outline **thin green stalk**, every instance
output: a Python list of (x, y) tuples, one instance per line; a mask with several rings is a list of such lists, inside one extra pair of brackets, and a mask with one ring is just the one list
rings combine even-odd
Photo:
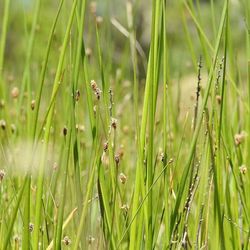
[(214, 0), (210, 0), (211, 10), (211, 14), (212, 24), (214, 39), (216, 39), (216, 20), (215, 13)]
[(65, 160), (63, 165), (65, 165), (63, 171), (62, 172), (63, 176), (62, 180), (62, 184), (61, 191), (62, 189), (61, 198), (61, 202), (60, 202), (58, 215), (56, 227), (56, 233), (55, 244), (54, 249), (59, 250), (61, 249), (61, 242), (63, 226), (64, 214), (65, 205), (66, 197), (66, 193), (68, 174), (68, 170), (70, 154), (71, 144), (70, 146), (71, 140), (71, 131), (69, 131), (69, 133), (67, 136), (66, 146), (65, 151)]
[(0, 98), (3, 98), (5, 95), (5, 88), (3, 88), (2, 84), (3, 78), (3, 74), (4, 58), (6, 43), (7, 34), (8, 26), (9, 15), (10, 5), (10, 0), (5, 0), (4, 3), (4, 11), (2, 25), (2, 29), (0, 43)]
[(51, 28), (48, 41), (44, 59), (42, 66), (41, 72), (39, 78), (39, 89), (36, 98), (36, 103), (34, 112), (33, 131), (33, 138), (35, 138), (37, 129), (39, 112), (40, 110), (41, 101), (42, 93), (44, 86), (45, 77), (48, 64), (49, 57), (51, 49), (52, 42), (55, 31), (56, 26), (58, 22), (59, 15), (60, 15), (64, 0), (61, 0), (59, 6), (54, 20)]
[(26, 178), (21, 188), (17, 197), (16, 203), (12, 211), (12, 214), (10, 222), (7, 224), (9, 224), (8, 229), (5, 236), (3, 240), (2, 247), (1, 249), (5, 250), (8, 249), (8, 245), (10, 241), (12, 232), (13, 232), (14, 222), (15, 224), (17, 214), (20, 206), (21, 200), (23, 196), (24, 190), (27, 183), (26, 183), (28, 179)]
[[(152, 62), (151, 66), (148, 70), (151, 72), (149, 82), (150, 85), (149, 90), (149, 108), (148, 112), (149, 120), (149, 138), (148, 145), (147, 168), (147, 179), (146, 190), (149, 190), (153, 182), (153, 178), (154, 170), (153, 171), (154, 162), (153, 164), (154, 145), (154, 94), (156, 86), (156, 71), (155, 67), (157, 51), (157, 35), (158, 35), (156, 27), (157, 21), (157, 17), (159, 4), (158, 0), (153, 3), (152, 14), (152, 19), (151, 40)], [(147, 203), (147, 209), (148, 221), (146, 222), (146, 226), (148, 229), (146, 237), (146, 246), (147, 250), (152, 249), (153, 243), (153, 197), (151, 191), (148, 196)]]
[[(167, 107), (167, 87), (169, 79), (168, 72), (167, 67), (168, 69), (168, 60), (167, 39), (167, 32), (166, 34), (167, 29), (166, 25), (167, 21), (166, 12), (166, 3), (167, 2), (163, 1), (163, 52), (163, 162), (164, 166), (166, 165), (168, 156), (167, 151), (167, 114), (168, 116)], [(166, 242), (169, 242), (169, 238), (170, 232), (169, 234), (170, 216), (170, 211), (168, 201), (169, 203), (169, 194), (168, 190), (169, 190), (168, 172), (166, 170), (165, 174), (164, 183), (165, 192), (164, 203), (164, 214)]]
[(82, 205), (83, 207), (81, 213), (80, 219), (77, 230), (76, 237), (73, 247), (74, 250), (75, 250), (79, 249), (79, 245), (82, 238), (82, 235), (88, 210), (90, 196), (93, 188), (95, 177), (96, 171), (96, 167), (100, 168), (101, 160), (102, 159), (98, 160), (98, 154), (100, 145), (99, 144), (99, 138), (98, 140), (99, 132), (99, 121), (100, 119), (98, 109), (96, 113), (95, 124), (96, 131), (93, 143), (93, 156), (93, 160), (90, 164), (91, 168), (88, 170), (90, 171), (87, 185), (85, 198)]
[(82, 194), (81, 187), (82, 186), (80, 178), (81, 169), (80, 166), (80, 158), (79, 141), (77, 135), (76, 127), (77, 119), (77, 103), (75, 95), (78, 90), (78, 82), (80, 70), (80, 66), (82, 61), (82, 57), (83, 57), (83, 61), (85, 56), (83, 36), (84, 31), (85, 17), (86, 1), (82, 1), (79, 6), (80, 12), (79, 22), (78, 29), (78, 34), (76, 44), (76, 54), (74, 63), (73, 68), (73, 74), (72, 78), (73, 82), (72, 87), (72, 96), (75, 97), (71, 99), (71, 127), (73, 128), (72, 133), (72, 139), (74, 162), (74, 176), (77, 198), (77, 202), (80, 212), (81, 202), (81, 198)]
[[(28, 93), (27, 100), (27, 110), (30, 110), (31, 96), (31, 88), (30, 84), (31, 80), (30, 81), (31, 68), (30, 70), (31, 65), (31, 61), (34, 44), (36, 32), (36, 29), (38, 21), (39, 14), (40, 12), (41, 0), (37, 0), (36, 2), (32, 24), (31, 33), (30, 31), (25, 61), (21, 88), (18, 106), (18, 112), (20, 112), (22, 105), (25, 90), (27, 90), (27, 95)], [(32, 112), (27, 112), (27, 132), (31, 131), (31, 118)]]
[[(152, 43), (151, 44), (149, 56), (149, 61), (146, 81), (146, 85), (144, 97), (143, 109), (141, 127), (140, 134), (140, 138), (139, 157), (137, 163), (137, 167), (135, 185), (135, 191), (133, 199), (132, 216), (136, 213), (138, 207), (139, 201), (139, 193), (141, 188), (143, 194), (145, 193), (143, 183), (143, 171), (144, 151), (146, 128), (147, 124), (147, 120), (149, 109), (149, 105), (150, 99), (152, 103), (151, 107), (152, 111), (151, 115), (154, 115), (153, 109), (154, 97), (153, 92), (154, 94), (153, 83), (154, 72), (153, 68), (154, 54), (154, 48), (152, 45), (154, 43), (155, 27), (154, 23), (155, 7), (153, 7), (152, 14), (152, 22), (151, 39)], [(148, 247), (152, 246), (152, 217), (151, 218), (151, 224), (149, 221), (149, 210), (152, 214), (151, 203), (152, 199), (149, 198), (148, 209), (145, 210), (146, 232), (147, 241)], [(130, 235), (131, 237), (129, 249), (134, 249), (135, 245), (136, 229), (136, 222), (135, 220), (131, 227)], [(148, 161), (148, 165), (147, 170), (147, 185), (149, 188), (150, 180), (152, 181), (152, 166)], [(151, 136), (154, 125), (154, 120), (151, 128)], [(152, 156), (151, 158), (151, 163), (153, 160)], [(150, 234), (148, 230), (151, 230), (151, 234)], [(151, 92), (151, 97), (149, 96)], [(155, 6), (155, 3), (152, 4)], [(148, 239), (149, 236), (151, 239)], [(152, 147), (152, 140), (151, 145)]]
[[(132, 5), (129, 1), (127, 4), (127, 16), (129, 31), (130, 48), (131, 54), (131, 58), (133, 66), (133, 79), (134, 83), (133, 84), (134, 110), (135, 118), (134, 117), (135, 122), (136, 134), (136, 142), (138, 150), (138, 155), (141, 155), (140, 148), (140, 137), (139, 120), (139, 116), (138, 111), (139, 107), (138, 82), (138, 69), (137, 65), (138, 61), (137, 60), (136, 42), (136, 37), (133, 18)], [(131, 249), (134, 248), (139, 248), (141, 244), (141, 242), (138, 238), (137, 243), (136, 245), (135, 238), (136, 234), (138, 235), (142, 235), (143, 224), (141, 219), (139, 222), (140, 226), (141, 227), (137, 228), (136, 227), (137, 231), (136, 233), (134, 232), (132, 236), (131, 235), (131, 240), (132, 244), (130, 245)], [(136, 172), (136, 183), (140, 183), (140, 180), (137, 179), (139, 176), (139, 168), (137, 168)], [(135, 188), (135, 190), (138, 190), (134, 194), (134, 200), (138, 200), (138, 197), (139, 193), (137, 192), (140, 188)], [(143, 218), (143, 212), (141, 217)], [(134, 205), (133, 208), (135, 207)], [(134, 229), (135, 230), (135, 226)]]
[(25, 199), (24, 216), (23, 233), (22, 248), (25, 249), (30, 249), (30, 232), (29, 228), (30, 222), (30, 190), (31, 180), (31, 176), (28, 174), (26, 178), (27, 180), (25, 185), (24, 196), (25, 194)]
[(152, 193), (152, 191), (156, 184), (169, 166), (169, 164), (172, 162), (168, 162), (163, 168), (159, 174), (154, 180), (152, 184), (147, 191), (147, 192), (140, 203), (139, 204), (138, 208), (137, 208), (135, 213), (132, 217), (130, 222), (129, 222), (127, 227), (122, 236), (119, 242), (117, 247), (119, 247), (122, 242), (128, 231), (131, 227), (139, 213), (142, 208), (142, 207), (147, 200), (150, 193)]
[(203, 111), (205, 110), (207, 103), (209, 95), (213, 80), (213, 77), (217, 60), (217, 58), (221, 41), (225, 22), (227, 14), (228, 4), (228, 0), (225, 0), (221, 18), (220, 25), (216, 41), (215, 53), (214, 53), (212, 66), (211, 66), (207, 83), (207, 85), (203, 99), (202, 105), (201, 107), (201, 111), (197, 119), (197, 124), (192, 141), (190, 147), (190, 149), (186, 163), (184, 167), (184, 171), (182, 177), (180, 181), (180, 188), (179, 188), (177, 197), (174, 210), (172, 215), (171, 224), (171, 230), (173, 230), (177, 217), (180, 204), (183, 197), (183, 193), (188, 176), (191, 164), (193, 158), (193, 154), (195, 150), (203, 118)]
[(39, 246), (39, 241), (40, 227), (42, 216), (41, 210), (42, 206), (43, 185), (44, 183), (44, 170), (48, 144), (50, 135), (50, 130), (52, 122), (53, 114), (54, 114), (55, 98), (58, 92), (58, 90), (61, 84), (60, 80), (62, 72), (64, 59), (69, 39), (71, 28), (73, 21), (75, 13), (75, 9), (78, 1), (74, 0), (72, 6), (70, 15), (65, 35), (63, 42), (62, 48), (59, 59), (55, 78), (49, 107), (51, 107), (48, 112), (48, 116), (46, 122), (44, 140), (43, 144), (42, 159), (40, 166), (38, 179), (36, 199), (35, 218), (34, 242), (34, 250), (38, 250)]
[(223, 68), (223, 74), (221, 90), (221, 97), (220, 114), (219, 122), (218, 135), (218, 145), (220, 146), (221, 131), (222, 127), (223, 111), (225, 100), (224, 102), (224, 97), (226, 81), (227, 62), (227, 58), (228, 38), (228, 10), (227, 13), (225, 28), (225, 43), (224, 47)]

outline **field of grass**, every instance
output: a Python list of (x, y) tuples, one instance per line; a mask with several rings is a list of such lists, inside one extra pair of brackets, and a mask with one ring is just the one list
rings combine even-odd
[(250, 115), (250, 0), (135, 0), (131, 1), (111, 0), (88, 1), (83, 0), (0, 0), (0, 250), (11, 249), (131, 249), (250, 249)]

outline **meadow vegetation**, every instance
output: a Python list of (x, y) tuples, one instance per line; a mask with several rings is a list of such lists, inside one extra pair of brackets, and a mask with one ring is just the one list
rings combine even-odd
[(249, 249), (250, 233), (250, 135), (250, 0), (195, 0), (165, 0), (143, 1), (102, 0), (97, 1), (77, 0), (0, 0), (0, 229), (0, 249), (149, 249)]

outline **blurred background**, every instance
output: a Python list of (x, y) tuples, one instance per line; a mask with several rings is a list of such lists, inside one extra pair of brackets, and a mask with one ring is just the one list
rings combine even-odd
[[(206, 85), (207, 74), (212, 54), (212, 50), (202, 45), (202, 38), (197, 29), (194, 19), (187, 8), (181, 0), (167, 0), (167, 24), (169, 84), (172, 88), (175, 103), (184, 114), (187, 109), (193, 108), (193, 99), (197, 82), (197, 66), (200, 56), (202, 65), (201, 78), (201, 86)], [(123, 0), (102, 0), (98, 1), (87, 1), (86, 21), (84, 38), (86, 53), (89, 57), (90, 69), (90, 78), (96, 78), (96, 65), (98, 65), (97, 47), (95, 31), (95, 18), (99, 18), (101, 23), (100, 36), (103, 57), (110, 80), (124, 87), (122, 92), (129, 94), (131, 82), (133, 78), (133, 72), (128, 34), (127, 1)], [(35, 0), (12, 0), (9, 22), (5, 55), (4, 76), (9, 89), (20, 85), (24, 68), (24, 64), (35, 4)], [(230, 0), (230, 22), (229, 26), (230, 52), (229, 67), (238, 68), (238, 74), (234, 80), (237, 84), (237, 79), (241, 79), (240, 84), (245, 85), (247, 68), (246, 47), (246, 36), (247, 26), (245, 21), (244, 4), (241, 0)], [(136, 0), (132, 1), (132, 13), (137, 42), (138, 62), (138, 74), (142, 97), (145, 80), (148, 54), (150, 43), (151, 1)], [(47, 42), (48, 35), (60, 1), (42, 0), (35, 41), (32, 55), (31, 72), (33, 92), (37, 91), (36, 86)], [(223, 1), (213, 0), (201, 1), (187, 1), (194, 10), (195, 16), (201, 25), (210, 46), (214, 46), (219, 25)], [(65, 32), (67, 19), (72, 1), (66, 0), (56, 30), (53, 41), (48, 70), (46, 77), (46, 83), (50, 86), (53, 82), (58, 56)], [(0, 1), (0, 13), (3, 17), (3, 1)], [(222, 59), (222, 56), (218, 56), (218, 65)], [(72, 29), (72, 35), (76, 32)]]

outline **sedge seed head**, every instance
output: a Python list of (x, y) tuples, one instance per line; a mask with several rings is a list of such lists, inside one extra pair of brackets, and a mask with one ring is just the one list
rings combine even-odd
[(88, 58), (90, 58), (92, 54), (92, 49), (88, 47), (87, 49), (86, 47), (85, 53)]
[(14, 240), (16, 244), (20, 242), (21, 240), (19, 236), (17, 235), (15, 235), (14, 238)]
[(96, 88), (95, 93), (97, 100), (100, 100), (101, 94), (102, 91), (98, 88)]
[(66, 136), (68, 131), (67, 127), (65, 126), (63, 129), (63, 135)]
[(5, 172), (2, 168), (0, 171), (0, 182), (2, 182), (5, 176)]
[(85, 130), (85, 126), (80, 124), (76, 124), (76, 131), (79, 132), (84, 132)]
[(245, 139), (247, 135), (248, 134), (244, 131), (240, 132), (242, 133), (235, 134), (234, 138), (236, 146), (238, 146), (243, 143), (243, 142)]
[(2, 119), (0, 121), (0, 126), (2, 129), (3, 130), (7, 129), (6, 128), (6, 121)]
[(69, 246), (71, 243), (71, 239), (67, 236), (66, 235), (63, 239), (63, 243), (67, 246)]
[(32, 100), (31, 103), (31, 109), (34, 110), (35, 106), (35, 100)]
[(104, 153), (105, 152), (107, 152), (108, 148), (108, 141), (106, 141), (103, 146)]
[(97, 85), (95, 81), (96, 80), (91, 80), (90, 84), (91, 82), (91, 88), (95, 91), (97, 89)]
[(117, 166), (120, 162), (120, 156), (121, 155), (117, 154), (115, 156), (115, 162)]
[(121, 209), (122, 210), (126, 213), (128, 213), (129, 209), (129, 205), (128, 204), (124, 204), (120, 207)]
[(127, 176), (123, 173), (120, 173), (119, 175), (119, 179), (122, 184), (125, 184), (127, 180)]
[(160, 160), (163, 164), (165, 161), (165, 156), (164, 152), (161, 152), (160, 155)]
[(88, 244), (91, 245), (95, 240), (95, 238), (93, 236), (89, 235), (88, 238)]
[(80, 98), (80, 91), (78, 90), (76, 90), (75, 97), (75, 101), (78, 102)]
[(15, 124), (11, 124), (11, 132), (14, 134), (16, 131), (17, 130)]
[(101, 16), (97, 16), (96, 19), (96, 23), (98, 28), (100, 28), (100, 27), (103, 22), (103, 18)]
[(33, 232), (34, 228), (34, 224), (33, 223), (29, 223), (29, 231), (32, 232)]
[(117, 119), (113, 118), (111, 118), (111, 127), (114, 129), (118, 128), (117, 127)]
[(19, 89), (16, 87), (14, 87), (11, 91), (11, 95), (13, 99), (14, 99), (18, 98), (19, 94)]
[(216, 95), (216, 99), (218, 104), (221, 104), (221, 101), (222, 99), (220, 95)]
[(97, 83), (96, 84), (95, 80), (91, 80), (91, 87), (93, 91), (96, 96), (97, 100), (100, 100), (101, 94), (102, 92), (100, 88), (98, 88)]
[(244, 165), (240, 166), (239, 169), (241, 174), (245, 175), (247, 171), (247, 167)]

